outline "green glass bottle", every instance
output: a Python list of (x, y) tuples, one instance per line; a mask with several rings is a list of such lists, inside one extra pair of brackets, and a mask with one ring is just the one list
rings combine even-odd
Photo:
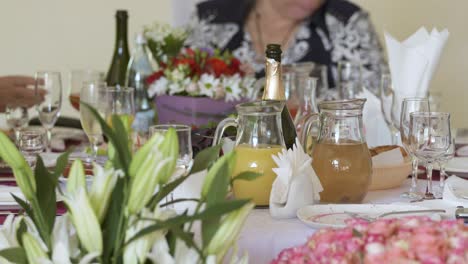
[(111, 64), (108, 72), (106, 77), (106, 81), (108, 86), (124, 86), (125, 82), (127, 67), (129, 60), (130, 56), (129, 52), (127, 39), (128, 19), (128, 14), (126, 10), (117, 10), (116, 15), (116, 31), (115, 48)]
[[(281, 46), (278, 44), (268, 44), (266, 50), (265, 86), (262, 100), (271, 100), (284, 101), (286, 100), (284, 87), (282, 80), (281, 57)], [(286, 105), (285, 106), (281, 114), (282, 129), (283, 133), (284, 139), (285, 144), (288, 149), (292, 148), (295, 142), (296, 132), (294, 124), (290, 113)]]

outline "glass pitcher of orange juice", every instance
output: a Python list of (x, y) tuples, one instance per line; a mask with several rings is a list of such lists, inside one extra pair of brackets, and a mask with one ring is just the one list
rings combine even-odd
[(225, 119), (219, 123), (215, 133), (214, 144), (219, 144), (225, 129), (230, 126), (237, 127), (237, 133), (235, 145), (236, 157), (236, 163), (233, 176), (245, 171), (252, 171), (264, 174), (252, 181), (235, 181), (233, 184), (233, 191), (236, 198), (243, 199), (252, 199), (257, 206), (268, 206), (270, 193), (273, 182), (276, 176), (272, 169), (277, 167), (272, 157), (280, 152), (285, 146), (281, 123), (281, 113), (285, 103), (280, 101), (257, 101), (255, 102), (243, 103), (236, 106), (238, 117)]
[(304, 128), (300, 137), (302, 142), (303, 146), (307, 146), (308, 134), (318, 125), (318, 135), (312, 150), (312, 165), (321, 182), (324, 189), (320, 194), (322, 203), (361, 203), (367, 193), (371, 178), (372, 172), (372, 165), (370, 153), (367, 146), (363, 132), (362, 112), (366, 99), (352, 99), (350, 100), (328, 101), (323, 101), (318, 104), (319, 114), (312, 114), (305, 123)]

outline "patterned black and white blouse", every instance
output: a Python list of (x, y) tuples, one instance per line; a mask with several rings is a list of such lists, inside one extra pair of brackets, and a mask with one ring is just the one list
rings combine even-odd
[[(337, 63), (342, 60), (360, 62), (363, 66), (362, 77), (364, 85), (376, 94), (382, 70), (386, 68), (386, 63), (378, 37), (369, 18), (368, 13), (348, 1), (342, 0), (325, 0), (322, 6), (307, 19), (301, 23), (288, 48), (283, 54), (282, 63), (286, 64), (309, 61), (321, 64), (327, 65), (330, 87), (334, 87), (337, 75)], [(198, 4), (196, 18), (192, 23), (192, 32), (187, 41), (190, 45), (198, 47), (216, 47), (223, 50), (228, 49), (243, 62), (250, 63), (254, 68), (258, 76), (263, 74), (264, 64), (254, 60), (256, 53), (249, 33), (245, 29), (245, 21), (254, 4), (254, 0), (210, 0)]]

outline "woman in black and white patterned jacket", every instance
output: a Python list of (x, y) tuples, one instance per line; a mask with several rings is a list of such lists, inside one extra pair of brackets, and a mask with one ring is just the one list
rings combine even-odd
[(197, 5), (197, 18), (193, 25), (192, 33), (188, 40), (189, 45), (200, 47), (214, 46), (223, 50), (229, 50), (243, 62), (251, 64), (258, 77), (263, 75), (264, 61), (264, 48), (267, 43), (280, 43), (283, 48), (283, 64), (310, 61), (328, 66), (329, 86), (334, 87), (336, 80), (336, 73), (337, 63), (341, 60), (360, 62), (363, 66), (362, 77), (365, 85), (373, 92), (377, 91), (382, 70), (386, 68), (386, 64), (378, 38), (367, 13), (354, 4), (344, 0), (209, 0)]

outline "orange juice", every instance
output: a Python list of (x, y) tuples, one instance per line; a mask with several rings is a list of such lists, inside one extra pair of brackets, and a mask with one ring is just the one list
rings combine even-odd
[(271, 170), (277, 166), (271, 156), (278, 154), (283, 148), (282, 146), (272, 145), (262, 145), (255, 147), (245, 144), (241, 144), (235, 148), (237, 155), (236, 165), (234, 170), (233, 177), (244, 171), (251, 171), (264, 174), (253, 181), (242, 181), (244, 180), (235, 181), (233, 185), (234, 196), (239, 199), (251, 199), (258, 206), (269, 206), (269, 198), (273, 182), (277, 175)]

